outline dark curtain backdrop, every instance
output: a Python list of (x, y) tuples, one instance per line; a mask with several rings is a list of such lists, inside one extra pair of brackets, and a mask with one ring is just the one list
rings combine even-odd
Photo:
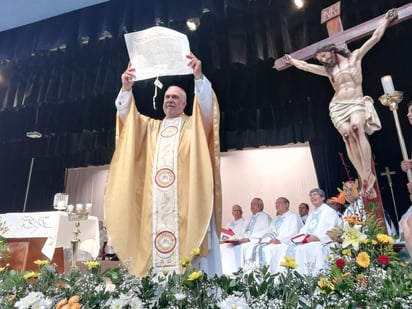
[[(124, 33), (144, 29), (155, 25), (156, 18), (163, 25), (188, 34), (192, 50), (203, 62), (204, 72), (212, 82), (220, 102), (221, 112), (221, 150), (280, 145), (302, 142), (310, 143), (320, 186), (331, 196), (338, 193), (336, 189), (347, 177), (356, 178), (339, 135), (332, 125), (328, 115), (328, 104), (333, 92), (326, 78), (318, 77), (292, 68), (279, 72), (272, 68), (275, 59), (327, 37), (326, 27), (319, 24), (320, 10), (335, 1), (306, 1), (306, 7), (299, 12), (292, 7), (292, 1), (268, 0), (207, 0), (151, 1), (115, 0), (22, 27), (0, 33), (0, 211), (22, 211), (32, 158), (34, 163), (31, 178), (26, 211), (50, 210), (54, 193), (64, 190), (65, 168), (109, 163), (114, 150), (115, 109), (113, 102), (120, 87), (120, 76), (129, 61), (123, 37)], [(378, 175), (387, 166), (397, 174), (393, 176), (393, 188), (400, 214), (409, 206), (405, 175), (400, 169), (401, 155), (391, 112), (379, 103), (378, 98), (382, 93), (380, 77), (386, 74), (392, 75), (396, 88), (405, 92), (405, 100), (400, 106), (399, 114), (406, 141), (410, 140), (412, 130), (406, 121), (406, 101), (411, 99), (411, 56), (412, 29), (410, 20), (387, 30), (381, 42), (370, 51), (363, 63), (365, 93), (373, 97), (384, 128), (370, 137)], [(342, 23), (348, 28), (384, 13), (390, 8), (402, 6), (410, 1), (342, 0)], [(134, 92), (141, 112), (156, 118), (164, 117), (160, 107), (155, 112), (152, 107), (153, 79), (135, 83)], [(160, 78), (166, 87), (172, 83), (186, 87), (191, 101), (193, 84), (191, 76)], [(378, 176), (385, 207), (394, 215), (391, 194), (386, 178)], [(200, 28), (194, 32), (188, 32), (185, 27), (185, 19), (200, 16)], [(44, 135), (39, 139), (28, 139), (25, 132), (36, 130)], [(349, 44), (350, 50), (359, 47), (365, 39)], [(162, 91), (156, 102), (161, 106)]]

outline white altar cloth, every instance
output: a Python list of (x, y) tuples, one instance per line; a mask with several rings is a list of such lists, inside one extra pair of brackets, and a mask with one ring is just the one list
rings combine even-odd
[[(50, 259), (53, 257), (55, 249), (60, 247), (67, 248), (71, 248), (71, 241), (74, 237), (73, 233), (75, 229), (75, 221), (69, 221), (67, 213), (63, 211), (52, 211), (48, 212), (11, 213), (0, 214), (0, 222), (3, 222), (3, 232), (2, 236), (6, 238), (47, 238), (41, 252)], [(88, 252), (93, 258), (97, 258), (100, 249), (98, 219), (93, 216), (88, 216), (88, 220), (80, 221), (80, 231), (79, 236), (80, 242), (79, 249)]]

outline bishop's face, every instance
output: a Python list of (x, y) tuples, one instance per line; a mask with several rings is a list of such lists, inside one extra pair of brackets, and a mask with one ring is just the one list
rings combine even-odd
[(175, 86), (170, 86), (172, 87), (169, 87), (165, 94), (164, 99), (163, 106), (163, 110), (166, 116), (166, 118), (173, 118), (181, 115), (183, 112), (186, 105), (186, 95), (184, 91), (179, 87)]

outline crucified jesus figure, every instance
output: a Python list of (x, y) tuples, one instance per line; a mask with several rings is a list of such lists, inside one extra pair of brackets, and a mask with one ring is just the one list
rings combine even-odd
[(328, 44), (317, 49), (314, 56), (322, 65), (310, 64), (305, 61), (292, 58), (290, 55), (285, 55), (283, 60), (299, 69), (329, 78), (335, 93), (329, 105), (329, 111), (332, 122), (343, 138), (346, 148), (348, 156), (356, 170), (362, 182), (362, 187), (361, 194), (366, 197), (371, 198), (376, 198), (376, 193), (373, 187), (377, 177), (372, 172), (372, 157), (371, 148), (366, 134), (370, 135), (381, 128), (380, 120), (373, 106), (373, 99), (368, 96), (364, 96), (362, 88), (362, 75), (361, 62), (366, 53), (376, 44), (380, 41), (387, 27), (397, 16), (397, 11), (393, 9), (388, 11), (380, 24), (373, 33), (371, 37), (359, 48), (351, 52), (345, 48), (339, 48), (334, 44)]

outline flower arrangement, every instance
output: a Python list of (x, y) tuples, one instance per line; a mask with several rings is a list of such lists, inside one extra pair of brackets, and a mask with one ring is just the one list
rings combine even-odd
[(330, 260), (330, 268), (321, 274), (318, 283), (320, 294), (321, 303), (328, 308), (410, 308), (412, 304), (412, 293), (411, 268), (409, 264), (402, 263), (393, 249), (394, 240), (389, 236), (383, 233), (380, 221), (375, 219), (371, 215), (364, 223), (355, 215), (346, 217), (342, 225), (337, 227), (328, 234), (338, 243), (331, 249)]
[(0, 308), (38, 308), (51, 309), (100, 308), (104, 309), (119, 308), (192, 308), (203, 309), (280, 308), (412, 308), (412, 268), (411, 264), (401, 262), (392, 248), (392, 238), (382, 233), (376, 221), (361, 223), (354, 217), (348, 217), (342, 226), (338, 226), (330, 233), (336, 241), (329, 258), (330, 268), (316, 275), (301, 275), (294, 269), (298, 266), (293, 258), (286, 256), (281, 264), (283, 271), (275, 274), (270, 273), (267, 267), (242, 269), (230, 276), (221, 275), (209, 278), (204, 272), (193, 267), (199, 253), (198, 249), (193, 250), (190, 255), (180, 261), (181, 274), (164, 270), (157, 273), (152, 270), (144, 278), (138, 278), (128, 273), (127, 264), (116, 268), (102, 271), (99, 261), (85, 262), (85, 270), (73, 269), (69, 273), (60, 274), (56, 272), (54, 265), (42, 260), (34, 261), (39, 270), (33, 272), (9, 270), (7, 266), (0, 268)]

